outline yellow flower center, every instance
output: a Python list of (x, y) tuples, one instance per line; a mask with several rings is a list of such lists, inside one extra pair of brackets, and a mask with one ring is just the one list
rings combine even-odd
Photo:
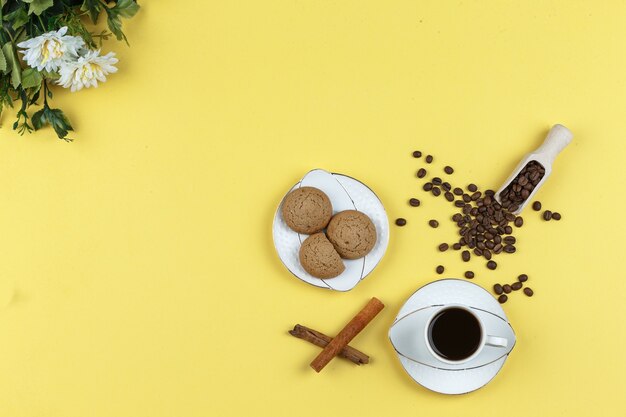
[(51, 39), (49, 40), (45, 40), (42, 45), (42, 54), (43, 58), (42, 60), (42, 64), (45, 64), (48, 60), (53, 59), (61, 58), (63, 56), (63, 52), (61, 48), (61, 45), (59, 41), (55, 39)]

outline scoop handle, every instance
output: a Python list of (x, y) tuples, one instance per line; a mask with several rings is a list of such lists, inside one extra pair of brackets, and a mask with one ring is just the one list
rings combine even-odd
[(561, 124), (555, 124), (550, 130), (546, 138), (542, 144), (534, 153), (537, 154), (542, 154), (551, 162), (555, 159), (558, 154), (571, 142), (573, 135), (571, 131)]

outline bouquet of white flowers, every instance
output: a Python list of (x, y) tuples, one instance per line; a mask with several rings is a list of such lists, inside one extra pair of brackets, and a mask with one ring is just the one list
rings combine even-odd
[[(15, 101), (21, 102), (13, 128), (21, 134), (38, 130), (46, 125), (52, 126), (59, 138), (69, 141), (68, 132), (73, 130), (69, 121), (61, 110), (48, 105), (53, 96), (50, 85), (57, 84), (74, 92), (84, 88), (97, 87), (99, 82), (104, 82), (108, 75), (117, 71), (115, 53), (100, 54), (102, 43), (113, 35), (119, 40), (128, 41), (122, 30), (122, 18), (130, 18), (137, 13), (139, 6), (135, 0), (120, 0), (107, 2), (99, 0), (0, 0), (0, 21), (2, 28), (0, 35), (0, 116), (4, 107), (13, 107)], [(95, 25), (103, 11), (106, 15), (108, 30), (97, 32), (90, 31), (86, 25), (88, 18)], [(37, 106), (39, 98), (43, 98), (42, 108), (29, 116), (29, 107)]]

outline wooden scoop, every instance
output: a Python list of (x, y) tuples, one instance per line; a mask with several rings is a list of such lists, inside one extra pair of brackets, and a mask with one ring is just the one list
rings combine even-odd
[(517, 215), (531, 202), (534, 196), (539, 189), (545, 182), (551, 173), (552, 169), (552, 164), (557, 155), (571, 142), (573, 135), (571, 131), (562, 125), (556, 123), (550, 130), (546, 138), (540, 147), (525, 156), (499, 190), (496, 192), (495, 197), (498, 203), (502, 203), (500, 194), (518, 175), (521, 170), (531, 161), (535, 161), (542, 165), (545, 170), (545, 174), (529, 195), (519, 206), (513, 213)]

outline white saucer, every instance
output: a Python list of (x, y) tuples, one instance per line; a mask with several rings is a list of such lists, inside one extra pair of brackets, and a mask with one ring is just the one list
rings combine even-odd
[[(503, 332), (509, 331), (514, 340), (514, 333), (501, 306), (493, 296), (481, 287), (467, 281), (456, 279), (442, 279), (426, 285), (416, 291), (402, 307), (390, 329), (389, 337), (402, 365), (408, 374), (419, 384), (433, 391), (445, 394), (461, 394), (470, 392), (482, 387), (492, 380), (502, 367), (509, 353), (498, 354), (493, 350), (484, 356), (480, 355), (480, 360), (473, 360), (461, 366), (452, 366), (438, 367), (419, 358), (427, 358), (419, 352), (421, 348), (414, 340), (420, 340), (416, 335), (421, 331), (418, 326), (407, 325), (411, 319), (415, 325), (418, 320), (422, 320), (422, 325), (428, 315), (428, 310), (448, 304), (463, 304), (473, 309), (482, 319), (488, 319)], [(408, 338), (413, 340), (412, 351), (406, 347)]]
[(273, 224), (273, 239), (276, 250), (282, 262), (293, 275), (305, 282), (314, 286), (339, 291), (347, 291), (353, 288), (373, 270), (382, 258), (387, 248), (389, 240), (389, 224), (386, 212), (380, 200), (373, 191), (360, 181), (342, 174), (330, 173), (320, 169), (311, 171), (286, 193), (303, 186), (311, 186), (319, 189), (328, 195), (333, 207), (333, 214), (346, 210), (358, 210), (369, 216), (376, 228), (377, 234), (377, 241), (371, 252), (363, 258), (352, 260), (343, 260), (345, 267), (344, 272), (337, 277), (330, 279), (320, 279), (308, 274), (300, 264), (299, 259), (299, 251), (301, 244), (308, 236), (295, 232), (289, 228), (282, 217), (281, 210), (283, 199), (275, 213)]

